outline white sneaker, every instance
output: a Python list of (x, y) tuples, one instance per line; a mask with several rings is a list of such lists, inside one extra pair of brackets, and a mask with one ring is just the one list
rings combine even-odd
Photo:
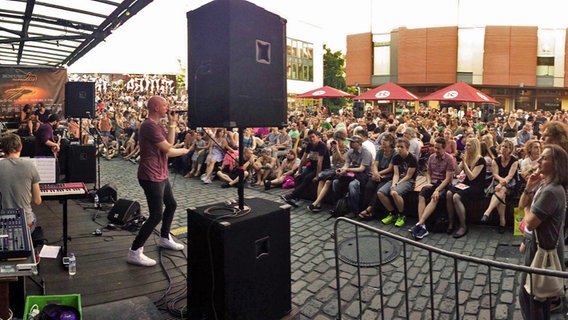
[(156, 265), (156, 261), (155, 260), (150, 258), (143, 254), (143, 247), (140, 247), (140, 248), (134, 251), (131, 249), (129, 249), (127, 260), (128, 263), (141, 266), (152, 266)]
[(205, 184), (211, 184), (212, 182), (210, 179), (206, 178), (201, 181)]
[(207, 176), (206, 172), (205, 174), (204, 172), (200, 177), (201, 181), (205, 180)]
[(179, 251), (183, 250), (184, 249), (184, 245), (179, 243), (177, 243), (172, 239), (171, 235), (167, 238), (160, 237), (159, 244), (157, 244), (161, 247), (172, 250)]

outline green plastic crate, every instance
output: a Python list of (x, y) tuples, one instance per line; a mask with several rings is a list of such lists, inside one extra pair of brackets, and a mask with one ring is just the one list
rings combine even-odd
[(28, 320), (28, 315), (33, 305), (36, 303), (40, 311), (48, 304), (57, 304), (62, 305), (71, 306), (77, 309), (81, 315), (79, 319), (82, 320), (81, 298), (80, 294), (70, 294), (66, 295), (57, 295), (27, 296), (25, 305), (25, 309), (23, 317), (24, 320)]

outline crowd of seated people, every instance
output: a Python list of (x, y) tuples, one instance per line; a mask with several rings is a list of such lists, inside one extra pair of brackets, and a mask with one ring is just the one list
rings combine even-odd
[[(298, 205), (301, 198), (309, 201), (308, 210), (318, 212), (326, 206), (332, 209), (336, 201), (348, 193), (351, 201), (351, 216), (363, 219), (376, 219), (402, 227), (408, 214), (405, 204), (405, 194), (414, 190), (414, 183), (418, 175), (427, 176), (429, 168), (421, 169), (420, 163), (430, 163), (429, 158), (436, 155), (440, 137), (444, 139), (444, 153), (450, 156), (456, 168), (452, 183), (444, 188), (445, 193), (423, 194), (425, 201), (423, 207), (427, 207), (434, 196), (436, 207), (443, 204), (450, 216), (450, 231), (456, 237), (467, 234), (466, 203), (485, 197), (489, 200), (481, 222), (488, 223), (492, 215), (499, 216), (498, 231), (503, 232), (505, 224), (504, 205), (519, 190), (510, 183), (522, 184), (529, 174), (535, 170), (540, 153), (545, 145), (553, 143), (568, 149), (568, 119), (566, 111), (516, 110), (507, 113), (499, 109), (493, 114), (483, 114), (479, 108), (433, 108), (419, 107), (415, 112), (398, 115), (381, 111), (378, 106), (373, 106), (360, 118), (355, 118), (347, 107), (333, 113), (321, 108), (289, 110), (287, 125), (273, 128), (244, 128), (242, 140), (245, 151), (245, 182), (252, 187), (277, 188), (294, 186), (293, 191), (284, 195), (285, 201)], [(67, 119), (60, 124), (68, 130), (69, 137), (84, 142), (91, 139), (99, 143), (102, 156), (109, 160), (120, 156), (135, 163), (139, 154), (137, 129), (146, 116), (145, 101), (156, 92), (139, 93), (127, 92), (97, 92), (98, 109), (91, 119)], [(236, 166), (239, 136), (236, 130), (220, 128), (201, 128), (189, 127), (187, 114), (182, 112), (177, 130), (176, 146), (189, 148), (189, 153), (173, 164), (185, 178), (199, 177), (206, 185), (218, 178), (224, 187), (237, 185)], [(33, 135), (36, 129), (49, 115), (49, 110), (39, 104), (23, 107), (19, 132), (23, 135)], [(172, 108), (185, 109), (188, 97), (174, 95), (166, 97)]]

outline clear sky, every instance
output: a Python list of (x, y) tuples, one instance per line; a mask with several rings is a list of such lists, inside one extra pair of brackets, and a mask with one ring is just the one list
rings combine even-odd
[[(398, 0), (394, 1), (376, 0), (249, 0), (252, 2), (289, 20), (303, 21), (321, 27), (323, 32), (323, 42), (334, 51), (341, 50), (345, 53), (346, 35), (371, 31), (371, 15), (373, 18), (372, 31), (376, 33), (388, 33), (394, 28), (404, 26), (411, 28), (456, 25), (463, 27), (490, 25), (527, 25), (545, 27), (566, 27), (568, 23), (566, 16), (568, 9), (568, 0)], [(70, 72), (133, 73), (137, 72), (156, 73), (179, 72), (180, 65), (187, 66), (187, 31), (186, 12), (197, 8), (211, 0), (155, 0), (116, 31), (97, 47), (69, 68)]]

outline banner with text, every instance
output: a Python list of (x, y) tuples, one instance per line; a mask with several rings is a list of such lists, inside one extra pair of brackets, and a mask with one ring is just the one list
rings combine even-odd
[(29, 104), (32, 106), (32, 111), (36, 110), (35, 105), (42, 102), (50, 112), (63, 115), (64, 97), (65, 84), (67, 81), (67, 69), (28, 68), (2, 67), (0, 74), (0, 121), (13, 122), (19, 122), (21, 111), (24, 105)]

